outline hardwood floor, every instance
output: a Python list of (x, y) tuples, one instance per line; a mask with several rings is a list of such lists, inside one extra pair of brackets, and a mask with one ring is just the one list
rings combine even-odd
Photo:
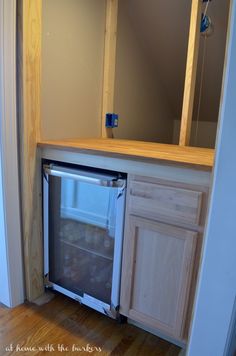
[(57, 295), (53, 300), (42, 306), (38, 306), (28, 303), (13, 309), (8, 309), (0, 305), (0, 356), (19, 355), (44, 355), (48, 354), (61, 355), (86, 355), (90, 354), (94, 355), (131, 356), (144, 356), (159, 355), (174, 356), (179, 354), (180, 348), (131, 325), (125, 324), (119, 324), (103, 315), (86, 307), (80, 305), (76, 302), (61, 295)]

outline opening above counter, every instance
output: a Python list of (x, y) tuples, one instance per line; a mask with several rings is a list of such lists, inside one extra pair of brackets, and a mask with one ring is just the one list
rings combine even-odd
[[(188, 47), (189, 29), (191, 17), (191, 1), (186, 0), (173, 2), (169, 1), (137, 0), (119, 0), (118, 12), (116, 56), (114, 95), (114, 112), (120, 115), (118, 128), (113, 128), (113, 137), (121, 139), (127, 139), (178, 144), (180, 133), (180, 124), (183, 107), (183, 100), (185, 85), (191, 85), (185, 82), (186, 62), (188, 54)], [(196, 74), (196, 83), (193, 104), (192, 122), (190, 145), (214, 148), (219, 109), (224, 63), (229, 5), (229, 1), (213, 0), (209, 3), (202, 3), (200, 12), (206, 16), (212, 22), (208, 29), (199, 36), (199, 49)]]
[[(156, 0), (38, 0), (34, 3), (38, 10), (25, 6), (20, 16), (24, 24), (23, 42), (25, 52), (23, 56), (33, 58), (29, 66), (26, 61), (27, 75), (32, 79), (31, 83), (23, 81), (23, 85), (28, 86), (27, 104), (34, 108), (38, 123), (38, 137), (43, 140), (78, 138), (112, 138), (185, 145), (214, 148), (221, 94), (230, 1), (212, 0), (208, 2), (200, 0), (179, 0), (175, 2)], [(119, 115), (118, 128), (105, 128), (105, 113), (115, 113)], [(200, 35), (200, 26), (202, 13), (210, 22), (209, 29)], [(37, 44), (35, 56), (32, 56), (32, 48), (26, 36), (27, 32), (31, 36), (31, 40)], [(36, 31), (32, 31), (31, 20)], [(32, 84), (36, 86), (32, 93)], [(37, 106), (33, 105), (35, 99)]]

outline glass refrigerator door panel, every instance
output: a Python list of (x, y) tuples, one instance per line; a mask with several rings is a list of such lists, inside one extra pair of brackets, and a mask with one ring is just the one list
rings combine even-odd
[(117, 196), (117, 188), (102, 187), (87, 183), (80, 182), (72, 179), (53, 176), (49, 176), (49, 212), (50, 216), (49, 223), (49, 280), (54, 283), (82, 296), (84, 292), (108, 304), (111, 302), (111, 287), (113, 267), (116, 206)]

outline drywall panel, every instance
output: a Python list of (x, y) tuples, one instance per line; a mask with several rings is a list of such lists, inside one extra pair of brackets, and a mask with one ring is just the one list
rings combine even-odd
[(0, 157), (0, 233), (0, 258), (1, 262), (0, 277), (0, 303), (2, 303), (8, 306), (12, 305), (11, 304), (10, 292), (9, 275), (7, 257), (6, 236), (5, 226), (4, 211), (3, 189), (2, 188), (2, 172), (1, 155)]
[[(201, 147), (211, 148), (215, 148), (215, 144), (217, 128), (217, 122), (211, 121), (199, 121), (198, 123), (194, 121), (193, 120), (191, 129), (190, 146)], [(173, 133), (173, 139), (172, 143), (174, 144), (178, 144), (179, 140), (180, 126), (180, 120), (174, 120)]]
[(220, 111), (220, 115), (219, 130), (217, 139), (216, 158), (213, 180), (212, 192), (209, 209), (209, 217), (206, 229), (201, 268), (199, 278), (192, 327), (187, 355), (190, 356), (207, 356), (211, 355), (218, 356), (230, 356), (236, 353), (231, 354), (227, 353), (227, 341), (232, 319), (232, 314), (234, 311), (236, 287), (236, 260), (235, 256), (236, 246), (236, 226), (235, 222), (236, 202), (236, 169), (235, 160), (236, 142), (235, 138), (236, 126), (236, 102), (235, 98), (236, 86), (236, 1), (232, 0), (231, 20), (227, 62), (224, 83), (224, 89), (223, 100)]
[(236, 352), (236, 296), (235, 299), (234, 306), (231, 319), (231, 323), (228, 334), (225, 350), (225, 355), (234, 355)]
[(130, 5), (128, 1), (119, 0), (118, 19), (117, 49), (116, 66), (116, 73), (114, 103), (114, 111), (119, 114), (119, 127), (113, 130), (115, 138), (120, 138), (141, 140), (148, 141), (171, 142), (172, 138), (172, 115), (165, 91), (157, 74), (157, 70), (150, 56), (150, 52), (146, 49), (140, 36), (140, 33), (133, 24), (134, 19), (130, 10)]
[(16, 0), (0, 0), (0, 46), (1, 50), (0, 55), (0, 302), (5, 304), (9, 307), (13, 307), (24, 302), (24, 277), (22, 255), (22, 243), (20, 213), (19, 174), (17, 124), (16, 89)]
[(100, 131), (102, 87), (103, 69), (104, 41), (106, 0), (43, 0), (42, 19), (42, 84), (41, 103), (42, 139), (50, 139), (82, 137), (99, 137)]

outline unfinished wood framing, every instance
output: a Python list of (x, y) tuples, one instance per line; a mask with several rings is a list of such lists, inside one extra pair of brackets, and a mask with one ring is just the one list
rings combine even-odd
[(18, 15), (18, 80), (19, 84), (18, 91), (19, 95), (18, 99), (20, 124), (20, 147), (21, 181), (22, 214), (24, 245), (25, 272), (26, 288), (26, 298), (31, 301), (40, 296), (43, 292), (43, 266), (41, 214), (41, 179), (40, 158), (37, 149), (37, 143), (40, 138), (40, 92), (41, 70), (41, 17), (42, 5), (41, 0), (18, 0)]
[(106, 15), (105, 43), (104, 58), (103, 90), (102, 105), (101, 134), (102, 138), (112, 138), (112, 129), (105, 126), (105, 121), (106, 113), (113, 113), (114, 109), (114, 95), (115, 73), (116, 51), (117, 23), (118, 9), (118, 0), (107, 0)]
[[(43, 283), (42, 221), (41, 206), (41, 179), (40, 154), (37, 150), (37, 142), (41, 142), (41, 121), (40, 106), (41, 84), (41, 40), (42, 0), (18, 0), (18, 7), (18, 82), (19, 96), (18, 100), (20, 121), (21, 141), (21, 179), (22, 213), (26, 285), (27, 299), (31, 301), (39, 297), (44, 292)], [(103, 90), (102, 103), (101, 132), (102, 138), (112, 138), (112, 129), (105, 128), (105, 113), (114, 111), (114, 95), (117, 27), (118, 5), (118, 0), (106, 0), (106, 24), (104, 58)], [(189, 141), (196, 75), (199, 40), (200, 31), (199, 31), (202, 0), (192, 0), (192, 8), (186, 74), (183, 108), (180, 141), (180, 145), (187, 145)], [(211, 165), (212, 158), (209, 162), (203, 165)], [(161, 149), (154, 147), (155, 152)], [(106, 143), (111, 147), (111, 142)], [(138, 143), (134, 141), (135, 146)], [(99, 145), (101, 151), (101, 143)]]
[(195, 88), (197, 68), (199, 46), (200, 34), (200, 26), (201, 14), (202, 0), (192, 0), (191, 16), (188, 46), (186, 69), (185, 79), (184, 94), (182, 112), (180, 134), (179, 145), (184, 146), (189, 145), (191, 129), (193, 108)]

